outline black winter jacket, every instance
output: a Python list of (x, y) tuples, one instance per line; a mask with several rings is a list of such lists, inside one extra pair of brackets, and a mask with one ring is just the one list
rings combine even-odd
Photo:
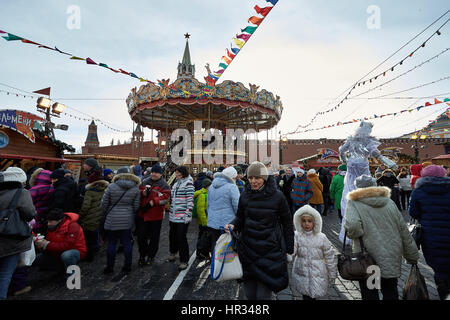
[(79, 196), (77, 184), (71, 179), (64, 177), (53, 184), (54, 188), (54, 192), (53, 192), (49, 207), (49, 210), (55, 208), (60, 208), (66, 213), (70, 212), (77, 213), (79, 208), (78, 209)]
[(289, 282), (286, 253), (292, 254), (294, 249), (294, 233), (292, 217), (289, 210), (287, 202), (282, 192), (278, 190), (274, 177), (270, 176), (261, 190), (253, 191), (248, 184), (240, 198), (236, 217), (231, 223), (240, 237), (238, 244), (238, 254), (243, 267), (243, 281), (251, 279), (264, 283), (272, 292), (278, 292), (286, 288)]

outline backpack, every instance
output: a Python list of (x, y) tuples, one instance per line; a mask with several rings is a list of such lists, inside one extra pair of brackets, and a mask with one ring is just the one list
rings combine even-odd
[(18, 210), (17, 205), (21, 195), (22, 190), (20, 187), (15, 193), (8, 207), (0, 211), (0, 236), (19, 240), (25, 240), (31, 236), (31, 229), (28, 223), (23, 220), (22, 219)]

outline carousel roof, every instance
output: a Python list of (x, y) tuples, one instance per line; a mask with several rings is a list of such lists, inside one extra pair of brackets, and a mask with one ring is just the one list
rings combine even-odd
[(232, 129), (269, 129), (275, 126), (280, 120), (283, 108), (279, 97), (264, 89), (259, 91), (259, 86), (249, 84), (250, 90), (241, 83), (228, 80), (214, 86), (199, 82), (194, 76), (195, 66), (191, 65), (189, 47), (186, 39), (186, 45), (183, 60), (178, 67), (178, 77), (173, 83), (169, 84), (170, 80), (160, 80), (157, 85), (153, 83), (142, 85), (139, 89), (133, 88), (126, 101), (129, 113), (132, 119), (143, 126), (160, 130), (167, 130), (171, 131), (178, 128), (193, 128), (193, 121), (198, 120), (202, 121), (203, 128)]

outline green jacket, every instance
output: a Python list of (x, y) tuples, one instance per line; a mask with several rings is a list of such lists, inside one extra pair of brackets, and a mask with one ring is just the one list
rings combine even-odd
[(341, 209), (341, 203), (342, 195), (344, 187), (344, 176), (339, 175), (341, 174), (336, 174), (333, 178), (332, 182), (330, 186), (330, 198), (333, 199), (334, 203), (334, 207), (337, 209)]
[(396, 205), (390, 198), (390, 189), (386, 187), (369, 187), (354, 190), (347, 195), (346, 220), (344, 227), (347, 232), (347, 236), (353, 240), (353, 251), (357, 252), (361, 251), (359, 241), (355, 240), (362, 236), (363, 243), (369, 254), (375, 259), (376, 263), (380, 268), (382, 278), (397, 278), (401, 276), (402, 256), (406, 259), (409, 264), (417, 263), (419, 256), (417, 247), (407, 228), (406, 224), (401, 214)]
[(109, 184), (106, 180), (99, 180), (86, 185), (86, 191), (81, 209), (79, 213), (79, 224), (82, 226), (83, 230), (91, 231), (95, 231), (99, 228), (99, 224), (102, 217), (102, 210), (100, 206), (101, 200), (103, 196), (105, 191)]
[(207, 214), (206, 210), (207, 206), (207, 199), (208, 191), (204, 188), (202, 188), (194, 193), (194, 201), (196, 201), (196, 206), (197, 214), (198, 224), (202, 226), (206, 226), (207, 224)]

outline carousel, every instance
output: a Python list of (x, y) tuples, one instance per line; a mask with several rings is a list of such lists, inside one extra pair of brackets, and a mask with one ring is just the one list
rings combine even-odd
[[(224, 132), (230, 129), (242, 129), (246, 131), (253, 128), (257, 132), (274, 128), (280, 120), (283, 108), (279, 97), (265, 90), (258, 91), (259, 86), (250, 84), (248, 89), (241, 83), (227, 80), (217, 85), (201, 82), (195, 78), (195, 66), (191, 62), (189, 46), (189, 35), (185, 35), (186, 43), (182, 61), (178, 65), (177, 79), (171, 83), (169, 79), (158, 80), (156, 84), (150, 82), (138, 88), (133, 88), (126, 101), (131, 120), (144, 127), (158, 131), (158, 137), (163, 138), (168, 142), (165, 146), (165, 157), (162, 162), (166, 162), (166, 166), (170, 164), (170, 150), (176, 143), (170, 143), (170, 137), (173, 131), (180, 128), (186, 129), (194, 135), (194, 122), (201, 121), (203, 131), (214, 129)], [(192, 146), (191, 156), (203, 150), (195, 150)], [(202, 147), (206, 146), (212, 141), (202, 141)], [(215, 150), (224, 154), (230, 151), (220, 150)], [(209, 64), (206, 68), (209, 74)]]

